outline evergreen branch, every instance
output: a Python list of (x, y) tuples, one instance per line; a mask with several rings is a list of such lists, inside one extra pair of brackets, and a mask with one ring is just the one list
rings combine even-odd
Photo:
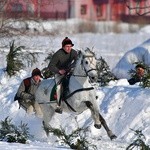
[(142, 130), (135, 130), (131, 129), (133, 132), (134, 130), (134, 133), (137, 138), (130, 144), (128, 145), (130, 146), (127, 146), (126, 150), (133, 150), (135, 148), (140, 148), (142, 150), (149, 150), (150, 148), (149, 146), (145, 144), (144, 140), (146, 140), (145, 136), (143, 135)]
[(63, 143), (67, 144), (70, 148), (79, 150), (83, 149), (81, 150), (88, 150), (90, 146), (91, 148), (92, 146), (95, 150), (98, 148), (94, 145), (93, 145), (87, 141), (85, 134), (85, 133), (87, 130), (88, 129), (78, 128), (71, 133), (70, 134), (66, 134), (65, 130), (61, 127), (59, 128), (61, 129), (56, 128), (52, 128), (50, 125), (48, 130), (60, 139)]
[(17, 127), (18, 126), (13, 125), (11, 122), (12, 120), (7, 117), (6, 116), (5, 120), (0, 122), (1, 127), (0, 130), (0, 140), (3, 141), (11, 142), (22, 143), (26, 143), (26, 142), (28, 138), (31, 138), (34, 137), (30, 135), (28, 130), (30, 129), (27, 126), (27, 124), (23, 124), (21, 121), (21, 125)]

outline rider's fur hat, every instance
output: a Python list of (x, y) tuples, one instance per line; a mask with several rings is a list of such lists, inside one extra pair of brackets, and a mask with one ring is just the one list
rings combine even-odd
[(138, 68), (146, 69), (146, 68), (143, 64), (139, 64), (138, 65), (137, 64), (135, 68), (137, 69)]
[(71, 40), (67, 37), (65, 37), (65, 38), (62, 42), (62, 47), (63, 47), (68, 44), (71, 44), (73, 47), (74, 45)]
[(32, 77), (38, 75), (42, 78), (44, 77), (41, 75), (41, 71), (37, 68), (35, 68), (32, 72)]

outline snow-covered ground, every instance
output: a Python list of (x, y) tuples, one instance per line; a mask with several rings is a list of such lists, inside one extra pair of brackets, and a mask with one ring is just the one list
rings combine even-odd
[[(13, 98), (21, 81), (28, 76), (30, 76), (31, 71), (34, 67), (38, 67), (41, 69), (46, 65), (44, 59), (51, 50), (55, 51), (60, 48), (62, 39), (69, 35), (62, 34), (64, 35), (50, 36), (33, 36), (29, 37), (25, 36), (19, 37), (14, 37), (10, 39), (1, 40), (0, 67), (0, 120), (4, 120), (8, 115), (16, 126), (22, 121), (29, 124), (30, 133), (35, 137), (29, 140), (27, 144), (0, 142), (0, 149), (9, 149), (13, 150), (17, 149), (19, 150), (26, 149), (37, 150), (41, 149), (46, 150), (55, 150), (60, 149), (65, 150), (69, 148), (61, 143), (55, 142), (56, 137), (52, 135), (47, 138), (42, 128), (42, 120), (34, 115), (27, 115), (23, 109), (19, 109), (18, 103), (13, 101)], [(150, 112), (150, 94), (149, 89), (143, 89), (138, 84), (131, 86), (127, 81), (127, 79), (120, 79), (117, 81), (111, 81), (107, 87), (97, 87), (97, 93), (99, 96), (99, 104), (100, 112), (103, 116), (111, 129), (117, 136), (117, 140), (112, 141), (109, 139), (103, 127), (99, 130), (94, 128), (93, 123), (90, 117), (90, 113), (88, 110), (77, 116), (70, 114), (63, 113), (62, 115), (56, 114), (55, 115), (51, 122), (52, 125), (63, 126), (62, 127), (71, 131), (77, 127), (76, 120), (81, 127), (90, 126), (86, 136), (88, 140), (97, 146), (98, 150), (124, 150), (135, 137), (134, 133), (131, 129), (138, 130), (136, 129), (141, 129), (146, 138), (146, 143), (150, 145), (150, 118), (149, 120)], [(86, 47), (93, 48), (98, 58), (101, 56), (106, 60), (111, 69), (114, 69), (119, 61), (126, 53), (128, 51), (136, 47), (149, 39), (150, 27), (147, 27), (135, 33), (127, 33), (117, 34), (113, 33), (99, 34), (90, 33), (74, 34), (69, 34), (70, 37), (75, 45), (74, 49), (85, 49)], [(16, 44), (26, 46), (25, 50), (39, 52), (38, 62), (31, 67), (21, 71), (17, 76), (9, 78), (3, 71), (6, 66), (6, 56), (9, 49), (9, 42), (14, 38)]]

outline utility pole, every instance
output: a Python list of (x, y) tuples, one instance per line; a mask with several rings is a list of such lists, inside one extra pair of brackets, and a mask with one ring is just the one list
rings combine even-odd
[(67, 18), (69, 18), (71, 17), (71, 2), (72, 1), (68, 0), (68, 10), (67, 15), (68, 13)]
[(41, 0), (38, 0), (38, 8), (37, 13), (37, 17), (40, 18), (41, 6)]

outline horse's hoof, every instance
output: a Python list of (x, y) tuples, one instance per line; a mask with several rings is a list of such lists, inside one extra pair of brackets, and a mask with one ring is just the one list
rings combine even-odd
[(117, 136), (115, 135), (113, 135), (109, 138), (112, 140), (117, 138)]
[(98, 129), (102, 128), (101, 127), (101, 124), (94, 124), (94, 127)]
[(116, 139), (118, 137), (114, 134), (113, 134), (111, 130), (109, 131), (108, 132), (108, 136), (109, 136), (111, 140)]
[(62, 114), (62, 110), (61, 107), (57, 107), (55, 110), (56, 113)]

